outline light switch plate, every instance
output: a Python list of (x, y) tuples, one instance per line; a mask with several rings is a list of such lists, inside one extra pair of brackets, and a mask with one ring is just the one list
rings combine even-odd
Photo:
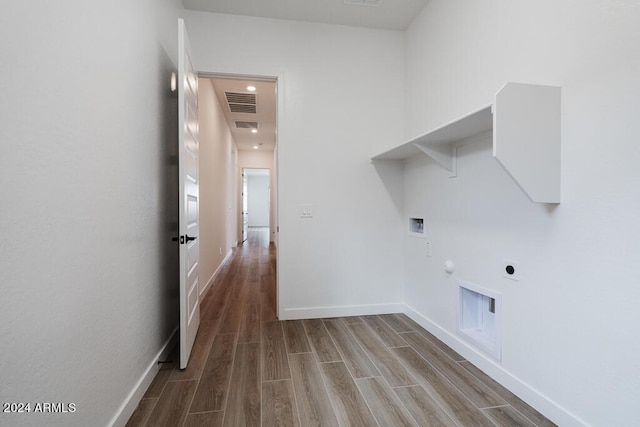
[(300, 210), (300, 217), (303, 218), (312, 218), (313, 216), (313, 212), (312, 205), (301, 205)]

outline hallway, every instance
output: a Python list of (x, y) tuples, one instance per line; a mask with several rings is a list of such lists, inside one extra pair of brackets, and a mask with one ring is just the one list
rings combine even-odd
[(269, 242), (269, 228), (250, 228), (248, 241), (238, 248), (223, 268), (201, 304), (201, 324), (187, 369), (182, 371), (170, 366), (160, 370), (126, 426), (345, 426), (350, 425), (367, 426), (489, 426), (498, 425), (549, 426), (554, 425), (532, 408), (485, 375), (458, 354), (403, 314), (389, 314), (343, 318), (277, 321), (275, 309), (275, 249)]

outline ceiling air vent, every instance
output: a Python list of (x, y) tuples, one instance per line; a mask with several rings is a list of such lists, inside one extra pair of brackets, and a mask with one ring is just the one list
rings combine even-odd
[(235, 121), (235, 124), (236, 128), (243, 129), (257, 129), (258, 127), (258, 122), (252, 121)]
[(229, 92), (225, 92), (225, 95), (230, 112), (235, 113), (250, 113), (254, 114), (257, 113), (257, 97), (255, 93), (247, 93)]

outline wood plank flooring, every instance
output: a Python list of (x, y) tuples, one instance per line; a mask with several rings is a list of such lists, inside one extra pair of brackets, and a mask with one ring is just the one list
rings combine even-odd
[(201, 304), (201, 324), (187, 369), (182, 371), (171, 365), (161, 369), (126, 426), (292, 426), (296, 427), (319, 426), (554, 426), (544, 416), (497, 383), (404, 314), (388, 314), (342, 318), (277, 321), (275, 306), (275, 250), (268, 242), (269, 230), (251, 228), (248, 239), (222, 268)]

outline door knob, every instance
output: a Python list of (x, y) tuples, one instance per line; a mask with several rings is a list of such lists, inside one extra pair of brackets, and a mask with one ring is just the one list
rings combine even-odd
[(187, 235), (185, 236), (186, 238), (186, 242), (193, 241), (197, 239), (197, 236), (193, 237), (191, 237)]

